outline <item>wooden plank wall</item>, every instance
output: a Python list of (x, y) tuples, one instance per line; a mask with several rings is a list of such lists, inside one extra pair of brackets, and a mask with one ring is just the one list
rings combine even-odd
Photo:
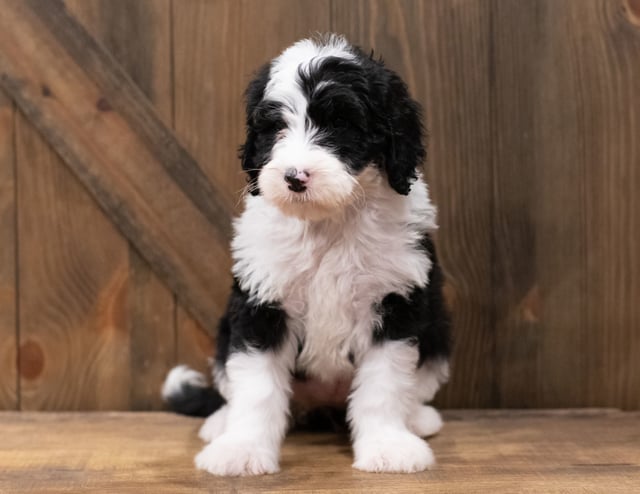
[[(336, 31), (384, 56), (387, 64), (401, 73), (424, 108), (430, 136), (427, 176), (441, 216), (437, 242), (447, 275), (447, 294), (454, 311), (456, 343), (452, 381), (438, 400), (440, 405), (455, 407), (529, 407), (606, 406), (640, 409), (640, 218), (637, 191), (640, 187), (640, 4), (629, 0), (267, 0), (67, 0), (67, 8), (120, 63), (207, 174), (223, 191), (223, 200), (237, 212), (244, 180), (235, 155), (243, 133), (242, 93), (253, 70), (295, 40), (315, 32)], [(101, 211), (96, 202), (6, 96), (0, 98), (0, 409), (158, 409), (158, 389), (165, 371), (179, 360), (203, 369), (214, 343)]]
[[(67, 2), (68, 8), (83, 24), (90, 34), (106, 48), (126, 70), (134, 81), (154, 105), (161, 119), (171, 128), (173, 122), (172, 106), (171, 48), (171, 18), (169, 1), (138, 1), (134, 2), (99, 0), (90, 2), (75, 0)], [(159, 408), (158, 384), (175, 361), (175, 342), (178, 335), (175, 328), (176, 301), (173, 295), (151, 270), (148, 265), (132, 246), (128, 246), (128, 287), (127, 300), (129, 340), (129, 379), (128, 388), (129, 408), (139, 410)]]
[(16, 267), (16, 200), (14, 120), (15, 114), (15, 108), (12, 102), (4, 93), (0, 91), (0, 409), (19, 409), (17, 382), (17, 303), (16, 290), (17, 286)]

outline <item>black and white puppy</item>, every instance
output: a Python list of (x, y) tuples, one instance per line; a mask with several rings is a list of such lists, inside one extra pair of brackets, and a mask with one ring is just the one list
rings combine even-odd
[(426, 404), (448, 376), (449, 322), (442, 295), (442, 277), (430, 234), (436, 229), (436, 213), (419, 169), (425, 155), (419, 106), (409, 95), (405, 83), (393, 72), (337, 35), (308, 39), (295, 43), (261, 70), (247, 90), (247, 136), (242, 151), (242, 165), (250, 180), (244, 213), (236, 220), (232, 244), (234, 284), (226, 313), (220, 322), (214, 377), (220, 398), (205, 383), (204, 376), (183, 366), (173, 369), (165, 383), (163, 396), (175, 410), (195, 414), (210, 414), (199, 435), (210, 443), (195, 457), (197, 467), (218, 475), (245, 475), (277, 472), (279, 451), (286, 430), (292, 389), (321, 394), (327, 389), (346, 389), (347, 415), (352, 434), (356, 469), (375, 472), (412, 472), (424, 470), (434, 463), (433, 453), (422, 438), (436, 433), (442, 424), (439, 414)]

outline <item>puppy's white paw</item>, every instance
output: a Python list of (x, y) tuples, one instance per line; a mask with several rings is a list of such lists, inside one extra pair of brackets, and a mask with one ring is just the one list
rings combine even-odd
[(422, 471), (435, 464), (435, 458), (429, 446), (417, 436), (407, 431), (399, 430), (390, 430), (383, 434), (376, 434), (360, 439), (354, 443), (355, 460), (353, 467), (357, 469), (369, 472), (387, 472), (408, 473)]
[(225, 405), (208, 417), (200, 429), (198, 434), (201, 440), (205, 442), (210, 442), (222, 435), (226, 424), (227, 410), (227, 405)]
[(195, 457), (195, 463), (197, 468), (215, 475), (226, 476), (237, 476), (256, 475), (274, 473), (279, 470), (278, 461), (278, 450), (274, 451), (263, 444), (248, 440), (239, 439), (227, 434), (223, 434), (208, 445)]
[(420, 437), (426, 437), (431, 436), (437, 433), (442, 429), (443, 423), (441, 416), (433, 407), (420, 405), (416, 409), (412, 416), (408, 419), (408, 426), (410, 430)]

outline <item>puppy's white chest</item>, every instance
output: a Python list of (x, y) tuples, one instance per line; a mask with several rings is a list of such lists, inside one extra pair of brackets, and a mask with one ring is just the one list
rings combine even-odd
[(296, 365), (313, 375), (324, 378), (332, 378), (352, 371), (353, 365), (370, 345), (372, 332), (380, 318), (374, 306), (392, 288), (385, 283), (389, 276), (375, 276), (386, 270), (384, 259), (375, 252), (364, 253), (346, 239), (339, 239), (323, 252), (315, 253), (317, 266), (293, 280), (281, 303), (290, 318), (290, 328), (297, 337), (302, 348)]
[(285, 310), (291, 335), (297, 338), (302, 347), (298, 360), (299, 367), (316, 376), (328, 379), (351, 371), (372, 342), (372, 334), (381, 317), (375, 307), (388, 293), (408, 293), (413, 287), (426, 285), (431, 260), (419, 246), (424, 231), (435, 228), (435, 211), (429, 202), (426, 188), (420, 180), (415, 184), (409, 197), (400, 197), (395, 192), (383, 190), (364, 207), (338, 221), (308, 223), (286, 216), (259, 196), (248, 199), (245, 211), (235, 224), (236, 234), (232, 244), (234, 263), (233, 271), (241, 286), (257, 303), (277, 303)]

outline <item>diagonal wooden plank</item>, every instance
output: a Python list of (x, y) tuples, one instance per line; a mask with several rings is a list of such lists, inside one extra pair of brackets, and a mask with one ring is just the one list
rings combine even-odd
[(144, 96), (107, 52), (94, 41), (58, 0), (17, 2), (0, 0), (0, 82), (25, 114), (77, 175), (112, 219), (205, 327), (214, 328), (230, 281), (227, 242), (230, 230), (228, 209), (219, 200), (215, 189), (157, 116)]
[(97, 42), (73, 16), (69, 14), (62, 0), (28, 0), (23, 3), (29, 8), (29, 13), (37, 16), (69, 55), (100, 88), (104, 96), (102, 102), (107, 110), (114, 109), (126, 118), (176, 183), (180, 186), (207, 218), (225, 233), (229, 232), (226, 218), (228, 210), (223, 202), (218, 200), (221, 193), (213, 187), (197, 164), (174, 137), (170, 130), (156, 114), (155, 109), (146, 96), (131, 79), (109, 52), (103, 49)]
[[(168, 127), (172, 124), (172, 88), (170, 0), (65, 0), (66, 8), (103, 47), (109, 51), (153, 105), (158, 115)], [(159, 409), (165, 406), (158, 391), (169, 369), (175, 364), (176, 331), (175, 316), (176, 305), (174, 295), (152, 270), (134, 247), (128, 247), (127, 252), (128, 271), (125, 311), (126, 335), (120, 352), (129, 357), (122, 370), (126, 377), (120, 384), (100, 394), (112, 394), (121, 392), (120, 388), (125, 388), (128, 398), (127, 408), (137, 410)]]
[(128, 409), (128, 346), (130, 326), (126, 316), (128, 312), (129, 272), (127, 242), (56, 153), (22, 114), (17, 113), (15, 127), (17, 233), (19, 250), (17, 258), (18, 291), (20, 408), (24, 410), (61, 410)]

